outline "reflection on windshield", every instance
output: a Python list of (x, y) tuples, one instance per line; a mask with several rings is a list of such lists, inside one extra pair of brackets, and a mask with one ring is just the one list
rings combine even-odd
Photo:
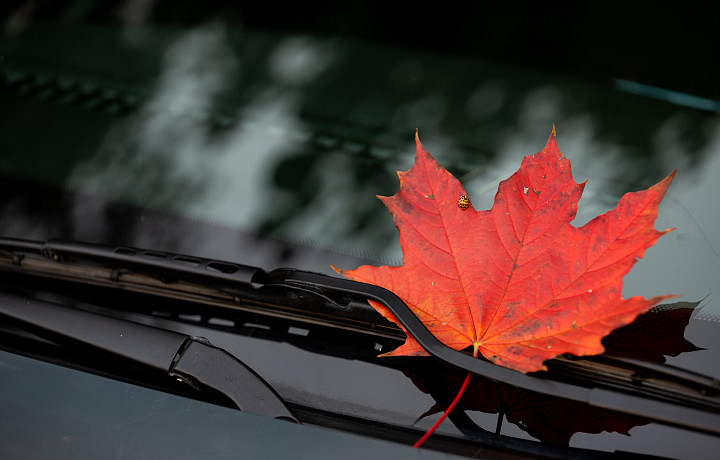
[[(551, 444), (567, 446), (575, 433), (586, 433), (615, 432), (629, 436), (633, 427), (646, 424), (650, 422), (640, 417), (610, 412), (581, 403), (539, 394), (499, 383), (483, 380), (476, 377), (459, 403), (458, 409), (482, 412), (488, 414), (497, 414), (494, 432), (499, 435), (502, 431), (504, 418), (538, 440)], [(684, 331), (698, 303), (677, 302), (658, 306), (640, 316), (632, 323), (614, 331), (602, 340), (603, 345), (609, 353), (617, 353), (660, 363), (666, 362), (665, 356), (673, 356), (701, 349), (684, 338)], [(421, 391), (431, 395), (436, 403), (422, 415), (420, 419), (445, 411), (466, 376), (457, 374), (452, 377), (422, 368), (406, 374)], [(458, 427), (477, 425), (472, 420), (457, 412), (449, 416)]]
[(242, 65), (229, 49), (222, 28), (209, 28), (195, 31), (175, 41), (165, 53), (163, 69), (153, 96), (135, 115), (121, 122), (108, 133), (95, 156), (77, 167), (68, 181), (71, 186), (103, 193), (147, 206), (195, 215), (204, 219), (222, 221), (247, 228), (257, 214), (268, 208), (266, 203), (253, 197), (265, 187), (264, 181), (273, 162), (291, 147), (288, 137), (289, 132), (298, 130), (299, 124), (289, 97), (272, 93), (272, 89), (263, 92), (244, 106), (244, 112), (249, 113), (256, 127), (237, 122), (221, 133), (213, 132), (212, 115), (218, 100), (225, 96), (235, 81), (242, 78)]
[[(639, 126), (634, 136), (607, 136), (608, 115), (593, 111), (590, 105), (607, 94), (580, 91), (576, 85), (563, 85), (549, 80), (540, 85), (502, 78), (513, 71), (477, 62), (444, 62), (444, 71), (438, 70), (438, 56), (378, 54), (365, 47), (298, 36), (253, 38), (216, 27), (200, 28), (176, 39), (164, 52), (161, 73), (152, 95), (138, 111), (109, 130), (93, 157), (77, 166), (68, 180), (71, 186), (98, 191), (146, 206), (167, 209), (242, 228), (289, 237), (397, 263), (401, 257), (381, 205), (373, 199), (375, 194), (392, 194), (397, 186), (393, 170), (408, 168), (412, 160), (412, 133), (417, 126), (428, 149), (464, 182), (477, 209), (489, 208), (498, 182), (516, 170), (523, 155), (534, 153), (542, 147), (554, 122), (558, 127), (560, 146), (572, 160), (578, 180), (591, 179), (577, 222), (610, 208), (621, 193), (653, 183), (676, 166), (691, 166), (704, 156), (701, 151), (687, 149), (688, 144), (703, 145), (703, 133), (688, 136), (692, 122), (666, 108), (655, 127)], [(657, 158), (650, 162), (647, 155), (655, 153)]]
[[(543, 395), (511, 386), (486, 380), (476, 378), (471, 380), (468, 388), (457, 408), (457, 412), (449, 416), (453, 423), (461, 429), (466, 428), (484, 429), (498, 434), (503, 433), (503, 423), (505, 419), (540, 441), (555, 445), (568, 446), (573, 435), (577, 433), (588, 433), (615, 432), (629, 436), (631, 429), (637, 426), (646, 425), (650, 421), (634, 416), (613, 413), (581, 403)], [(445, 411), (462, 383), (464, 376), (430, 375), (420, 369), (410, 377), (420, 390), (433, 396), (436, 403), (421, 415), (421, 419)], [(496, 415), (495, 426), (488, 426), (490, 417), (481, 417), (475, 413), (475, 421), (463, 411), (473, 411)]]

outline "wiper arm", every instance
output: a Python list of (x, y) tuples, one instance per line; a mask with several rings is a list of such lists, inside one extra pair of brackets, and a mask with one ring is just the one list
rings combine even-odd
[(212, 345), (205, 339), (93, 313), (73, 309), (11, 294), (3, 294), (0, 298), (0, 315), (9, 319), (19, 327), (61, 344), (79, 344), (116, 355), (158, 370), (187, 384), (196, 390), (208, 388), (223, 395), (239, 409), (266, 416), (299, 422), (277, 393), (258, 375), (249, 367), (226, 351)]

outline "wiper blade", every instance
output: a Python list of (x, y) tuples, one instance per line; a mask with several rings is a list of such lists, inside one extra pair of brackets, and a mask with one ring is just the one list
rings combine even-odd
[(291, 286), (284, 283), (285, 274), (293, 269), (279, 269), (268, 273), (259, 268), (225, 261), (123, 246), (113, 247), (86, 243), (52, 240), (44, 242), (0, 237), (0, 269), (65, 280), (121, 288), (160, 296), (171, 297), (287, 318), (365, 332), (372, 330), (373, 335), (402, 339), (404, 333), (396, 326), (383, 318), (362, 299), (329, 299), (322, 288)]
[[(668, 364), (662, 364), (648, 361), (621, 354), (606, 351), (600, 355), (580, 357), (568, 356), (558, 357), (548, 362), (548, 366), (553, 373), (584, 378), (590, 378), (595, 382), (603, 382), (611, 386), (621, 384), (643, 392), (691, 404), (700, 398), (707, 402), (707, 395), (717, 395), (720, 390), (720, 381), (712, 377)], [(720, 402), (716, 401), (714, 406), (718, 406)]]
[(17, 255), (16, 251), (30, 251), (44, 256), (57, 262), (70, 258), (79, 259), (90, 261), (114, 262), (121, 268), (151, 269), (174, 276), (183, 275), (189, 279), (199, 279), (232, 282), (250, 285), (258, 274), (264, 273), (262, 269), (241, 264), (184, 255), (172, 254), (160, 251), (121, 246), (117, 247), (58, 240), (49, 240), (45, 242), (34, 241), (11, 238), (0, 238), (0, 247), (13, 256), (15, 264), (20, 264), (23, 255)]
[[(212, 304), (241, 308), (232, 301), (234, 294), (258, 302), (257, 312), (272, 315), (283, 315), (304, 321), (317, 322), (335, 327), (355, 328), (363, 332), (398, 338), (405, 336), (397, 326), (387, 324), (365, 301), (370, 299), (380, 302), (391, 310), (407, 330), (429, 353), (442, 361), (489, 379), (550, 396), (586, 403), (594, 406), (720, 435), (720, 399), (708, 395), (717, 394), (718, 382), (712, 378), (680, 369), (639, 361), (617, 359), (609, 356), (578, 358), (576, 364), (570, 365), (562, 358), (548, 361), (554, 368), (563, 367), (570, 372), (522, 374), (449, 348), (432, 335), (429, 331), (394, 293), (380, 287), (325, 275), (289, 269), (268, 271), (235, 263), (125, 247), (116, 248), (82, 243), (56, 241), (40, 242), (0, 238), (0, 247), (18, 268), (27, 265), (36, 269), (62, 272), (60, 277), (73, 278), (75, 271), (86, 264), (98, 263), (104, 270), (105, 284), (119, 283), (129, 275), (140, 273), (158, 277), (169, 292), (177, 293), (185, 287), (177, 281), (195, 282), (229, 295), (229, 302)], [(636, 369), (631, 374), (607, 373), (600, 378), (594, 359), (602, 359), (616, 367), (622, 364)], [(61, 262), (38, 267), (23, 260), (25, 253), (42, 254), (53, 261)], [(672, 381), (673, 385), (651, 388), (647, 371), (656, 379)], [(197, 286), (177, 297), (197, 301)], [(147, 292), (138, 287), (139, 280), (134, 284), (125, 282), (122, 287)], [(313, 310), (318, 299), (325, 303), (317, 310)], [(333, 299), (346, 299), (342, 305)], [(287, 294), (276, 297), (277, 291)]]
[(299, 423), (297, 419), (270, 385), (245, 364), (223, 349), (213, 346), (208, 340), (154, 327), (61, 306), (12, 294), (3, 294), (0, 298), (0, 315), (4, 316), (23, 329), (60, 344), (82, 345), (95, 350), (101, 350), (163, 372), (197, 390), (210, 389), (226, 397), (238, 409), (275, 418), (290, 420)]

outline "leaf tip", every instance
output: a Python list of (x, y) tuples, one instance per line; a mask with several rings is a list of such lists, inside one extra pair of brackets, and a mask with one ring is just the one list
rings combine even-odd
[(328, 265), (336, 272), (341, 275), (345, 276), (345, 270), (338, 268), (331, 264)]
[(673, 180), (675, 176), (679, 169), (675, 169), (675, 170), (662, 180), (650, 188), (649, 190), (653, 190), (657, 193), (660, 200), (663, 198), (666, 192)]
[(553, 122), (551, 133), (546, 144), (545, 149), (553, 151), (558, 149), (556, 138), (556, 131), (554, 123)]
[(388, 203), (387, 199), (388, 200), (392, 199), (392, 197), (385, 196), (381, 195), (376, 195), (376, 198), (380, 200), (382, 202), (387, 205)]

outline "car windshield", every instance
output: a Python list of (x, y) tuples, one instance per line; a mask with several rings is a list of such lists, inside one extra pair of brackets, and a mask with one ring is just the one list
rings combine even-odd
[[(286, 266), (332, 274), (329, 265), (352, 269), (362, 263), (401, 265), (402, 255), (391, 217), (376, 195), (389, 196), (398, 190), (397, 170), (408, 170), (413, 163), (415, 129), (429, 152), (464, 184), (474, 209), (490, 209), (499, 183), (518, 169), (523, 156), (540, 151), (555, 126), (559, 148), (571, 161), (576, 182), (588, 180), (574, 226), (614, 207), (624, 193), (646, 188), (679, 169), (661, 207), (656, 227), (677, 229), (658, 241), (624, 280), (624, 297), (678, 294), (664, 310), (693, 307), (672, 332), (657, 330), (651, 334), (672, 334), (681, 345), (661, 358), (666, 362), (720, 379), (719, 304), (712, 294), (720, 283), (720, 208), (714, 202), (720, 169), (720, 95), (712, 70), (713, 15), (706, 12), (689, 21), (690, 12), (668, 11), (651, 20), (630, 9), (625, 20), (587, 4), (556, 12), (530, 7), (516, 19), (510, 8), (465, 6), (452, 12), (386, 11), (379, 6), (336, 6), (331, 10), (283, 11), (279, 18), (272, 6), (236, 6), (234, 2), (88, 1), (8, 1), (0, 9), (0, 236), (41, 240), (60, 238), (114, 245), (135, 246), (235, 261), (268, 269)], [(617, 37), (613, 28), (628, 31), (647, 18), (647, 32)], [(613, 23), (602, 31), (589, 23), (603, 18)], [(678, 36), (692, 31), (693, 46), (684, 46)], [(663, 37), (665, 23), (678, 33)], [(588, 434), (587, 447), (599, 444)]]

